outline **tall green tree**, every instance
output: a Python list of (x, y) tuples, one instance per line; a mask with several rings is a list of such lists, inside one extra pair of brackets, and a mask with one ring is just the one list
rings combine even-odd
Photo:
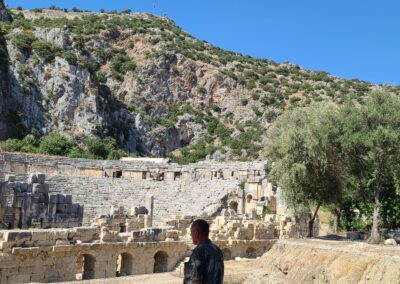
[(382, 214), (382, 202), (385, 196), (399, 197), (400, 149), (400, 97), (381, 93), (375, 93), (371, 97), (365, 104), (359, 107), (347, 106), (342, 109), (343, 133), (340, 138), (343, 151), (346, 153), (347, 161), (352, 174), (355, 178), (360, 196), (365, 202), (374, 203), (373, 210), (371, 236), (372, 241), (376, 243), (380, 242), (380, 235), (379, 230)]
[(311, 208), (315, 208), (309, 223), (309, 236), (312, 237), (313, 225), (319, 209), (323, 205), (337, 204), (342, 199), (346, 178), (346, 172), (339, 139), (341, 135), (340, 117), (336, 106), (328, 103), (318, 103), (308, 107), (295, 109), (291, 111), (287, 111), (277, 119), (267, 133), (268, 139), (266, 150), (267, 157), (273, 162), (271, 173), (274, 180), (282, 189), (287, 204), (298, 213), (306, 209), (310, 212)]

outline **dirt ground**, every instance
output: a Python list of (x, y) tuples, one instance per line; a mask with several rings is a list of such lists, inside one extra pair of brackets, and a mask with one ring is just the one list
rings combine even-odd
[(362, 242), (340, 241), (334, 241), (311, 239), (313, 240), (281, 240), (276, 243), (272, 249), (261, 257), (244, 283), (249, 284), (280, 283), (314, 283), (381, 283), (400, 284), (400, 246), (370, 245)]

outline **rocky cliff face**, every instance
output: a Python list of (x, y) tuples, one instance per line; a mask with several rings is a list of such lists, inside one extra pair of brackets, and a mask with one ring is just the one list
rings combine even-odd
[[(8, 57), (7, 53), (6, 42), (4, 38), (4, 34), (0, 32), (0, 110), (2, 110), (0, 113), (0, 140), (6, 138), (8, 135), (7, 126), (8, 128), (8, 123), (6, 123), (6, 118), (4, 114), (4, 103), (5, 97), (9, 94), (8, 71)], [(10, 22), (12, 19), (10, 14), (6, 8), (5, 4), (4, 4), (3, 0), (0, 0), (0, 22)]]
[(12, 18), (9, 12), (6, 8), (6, 6), (3, 0), (0, 0), (0, 21), (11, 21), (12, 19)]
[[(16, 134), (15, 130), (42, 135), (56, 132), (78, 141), (88, 136), (114, 137), (123, 149), (137, 154), (151, 156), (164, 156), (177, 149), (185, 147), (186, 151), (176, 152), (176, 156), (194, 153), (200, 158), (207, 156), (222, 159), (253, 159), (259, 157), (266, 127), (286, 108), (306, 105), (317, 100), (331, 100), (339, 102), (349, 97), (361, 101), (367, 92), (375, 86), (356, 80), (348, 81), (333, 77), (323, 72), (313, 72), (305, 70), (294, 64), (280, 64), (267, 60), (255, 59), (219, 49), (184, 32), (170, 20), (145, 14), (113, 14), (67, 13), (56, 10), (37, 10), (33, 11), (14, 11), (14, 23), (1, 24), (5, 37), (3, 41), (3, 84), (0, 100), (0, 140)], [(0, 2), (0, 19), (9, 20), (4, 4)]]

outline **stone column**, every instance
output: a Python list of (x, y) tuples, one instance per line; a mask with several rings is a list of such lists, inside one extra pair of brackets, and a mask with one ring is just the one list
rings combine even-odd
[(148, 210), (148, 214), (151, 218), (152, 220), (153, 216), (154, 204), (154, 199), (153, 195), (147, 195), (146, 197), (146, 201), (145, 205), (147, 210)]

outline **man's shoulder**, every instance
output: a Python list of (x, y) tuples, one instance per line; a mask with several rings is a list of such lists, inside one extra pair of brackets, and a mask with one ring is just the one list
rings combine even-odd
[(221, 249), (215, 244), (209, 240), (204, 242), (203, 242), (198, 245), (193, 251), (193, 253), (200, 253), (204, 251), (209, 250), (217, 251), (222, 253)]

